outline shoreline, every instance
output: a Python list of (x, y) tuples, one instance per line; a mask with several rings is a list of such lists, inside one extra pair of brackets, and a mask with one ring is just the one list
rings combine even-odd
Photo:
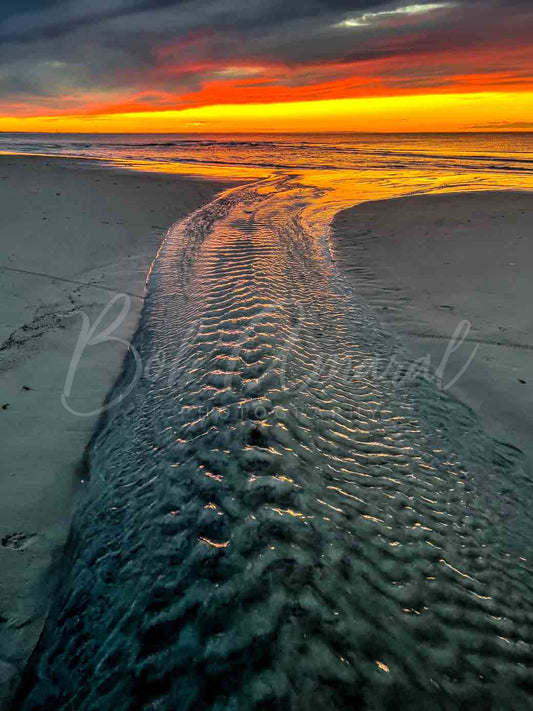
[[(533, 292), (530, 276), (533, 248), (530, 232), (533, 219), (533, 191), (473, 191), (409, 196), (363, 203), (337, 213), (331, 225), (330, 240), (334, 261), (358, 294), (367, 301), (385, 326), (391, 327), (415, 360), (426, 359), (433, 371), (440, 365), (444, 369), (442, 384), (453, 396), (473, 410), (489, 435), (522, 451), (528, 459), (529, 470), (533, 472), (533, 357), (533, 332), (529, 310)], [(455, 331), (463, 321), (461, 332)]]
[[(98, 161), (6, 154), (0, 156), (0, 230), (4, 255), (0, 267), (1, 320), (0, 325), (0, 400), (2, 424), (3, 474), (0, 480), (0, 564), (3, 574), (0, 584), (0, 709), (8, 700), (40, 635), (57, 582), (62, 553), (70, 531), (71, 516), (80, 487), (79, 477), (86, 448), (100, 416), (77, 416), (63, 407), (61, 398), (82, 322), (81, 311), (92, 326), (115, 294), (129, 294), (130, 306), (116, 334), (128, 343), (137, 329), (143, 302), (146, 275), (169, 226), (238, 182), (170, 174), (148, 173), (99, 165)], [(74, 374), (68, 403), (72, 410), (86, 412), (99, 409), (119, 374), (127, 348), (121, 343), (102, 342), (86, 349)], [(118, 310), (110, 308), (109, 317), (114, 319)]]

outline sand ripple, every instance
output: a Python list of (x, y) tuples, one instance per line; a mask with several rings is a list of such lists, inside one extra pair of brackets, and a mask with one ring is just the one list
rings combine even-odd
[[(24, 709), (303, 709), (474, 708), (523, 709), (532, 707), (533, 578), (526, 557), (530, 545), (526, 515), (532, 492), (518, 454), (487, 439), (467, 411), (422, 378), (393, 379), (410, 367), (392, 340), (334, 270), (320, 242), (302, 228), (301, 211), (315, 196), (314, 189), (280, 181), (231, 192), (174, 227), (155, 265), (136, 346), (150, 367), (128, 399), (112, 411), (91, 448), (91, 492), (77, 518), (70, 571), (27, 680)], [(130, 366), (116, 388), (129, 382)]]

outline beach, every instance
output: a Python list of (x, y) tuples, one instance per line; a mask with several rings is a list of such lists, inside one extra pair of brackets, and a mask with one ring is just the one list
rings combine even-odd
[[(490, 436), (520, 449), (533, 463), (533, 333), (531, 324), (533, 241), (531, 233), (533, 214), (533, 196), (532, 192), (488, 191), (415, 196), (383, 201), (368, 202), (338, 213), (332, 225), (331, 241), (335, 261), (358, 293), (371, 304), (382, 321), (394, 328), (415, 359), (429, 358), (432, 371), (442, 365), (442, 385), (473, 410)], [(454, 334), (461, 322), (466, 322), (459, 333)]]
[(95, 161), (31, 156), (1, 155), (0, 160), (0, 230), (2, 245), (0, 264), (0, 412), (2, 436), (0, 498), (0, 706), (9, 693), (39, 637), (53, 593), (77, 495), (84, 486), (83, 453), (98, 420), (98, 411), (120, 370), (127, 347), (121, 342), (103, 342), (87, 348), (75, 371), (66, 409), (60, 400), (82, 324), (82, 311), (92, 325), (116, 294), (126, 293), (131, 304), (120, 327), (112, 333), (128, 343), (136, 328), (142, 304), (146, 274), (169, 225), (213, 198), (215, 194), (231, 186), (229, 182), (111, 169)]
[[(524, 654), (533, 633), (522, 617), (530, 608), (528, 565), (530, 478), (510, 448), (495, 446), (493, 438), (531, 456), (530, 268), (531, 193), (502, 191), (438, 194), (364, 202), (355, 180), (342, 195), (343, 205), (358, 204), (337, 214), (329, 230), (332, 264), (322, 239), (331, 213), (306, 223), (317, 201), (336, 195), (279, 174), (211, 202), (215, 195), (235, 183), (114, 169), (97, 161), (10, 155), (1, 158), (2, 310), (0, 361), (3, 473), (0, 483), (0, 681), (5, 702), (25, 669), (16, 708), (96, 707), (111, 692), (121, 710), (169, 699), (177, 707), (230, 697), (245, 708), (250, 702), (309, 705), (316, 696), (327, 706), (333, 686), (340, 709), (373, 699), (377, 709), (416, 687), (415, 709), (457, 697), (478, 699), (486, 683), (501, 697), (526, 699), (521, 683)], [(454, 396), (449, 399), (423, 378), (397, 389), (392, 371), (364, 377), (375, 365), (398, 357), (398, 338), (425, 369), (441, 368), (439, 386)], [(134, 332), (136, 352), (147, 367), (128, 390), (132, 359), (123, 371), (124, 357)], [(516, 634), (526, 645), (501, 651), (503, 634)], [(169, 235), (164, 250), (153, 260), (170, 224), (189, 214)], [(493, 600), (492, 619), (503, 622), (487, 628), (486, 600)], [(487, 652), (479, 659), (478, 630), (483, 628)], [(508, 676), (502, 688), (495, 671), (505, 662)], [(117, 404), (99, 421), (106, 397)], [(268, 669), (268, 683), (256, 683), (262, 664)], [(398, 686), (382, 685), (381, 675), (390, 673)], [(307, 684), (327, 674), (333, 685)], [(148, 272), (151, 298), (142, 300)], [(461, 618), (461, 630), (447, 621)]]
[[(379, 367), (401, 357), (395, 328), (373, 314), (358, 281), (353, 291), (330, 259), (323, 241), (327, 221), (308, 232), (317, 202), (330, 194), (281, 174), (211, 201), (172, 230), (153, 267), (135, 346), (143, 364), (150, 364), (126, 398), (118, 402), (92, 440), (88, 465), (90, 485), (77, 513), (61, 586), (17, 697), (18, 708), (150, 708), (268, 707), (391, 708), (399, 697), (411, 700), (408, 708), (451, 707), (493, 696), (501, 708), (528, 707), (524, 676), (531, 648), (530, 515), (533, 485), (515, 451), (494, 442), (471, 411), (421, 377), (396, 386), (395, 373)], [(480, 249), (488, 216), (503, 213), (500, 198), (494, 194), (477, 207), (442, 208), (454, 225), (473, 219), (472, 239)], [(438, 304), (459, 308), (444, 285), (469, 264), (464, 256), (446, 271), (443, 257), (433, 261), (423, 294), (441, 282)], [(485, 245), (485, 262), (472, 258), (500, 304), (511, 281), (501, 280), (501, 252), (495, 265)], [(389, 227), (395, 235), (415, 211), (404, 205)], [(499, 236), (516, 229), (514, 205), (500, 221)], [(124, 378), (109, 394), (117, 399), (134, 371), (131, 358)], [(404, 239), (406, 261), (420, 260), (420, 251)], [(393, 288), (375, 278), (393, 306)], [(497, 325), (512, 327), (508, 308)], [(479, 293), (466, 273), (462, 287)], [(400, 265), (400, 258), (388, 253), (389, 264)], [(415, 285), (419, 269), (404, 281)], [(361, 196), (355, 188), (344, 204)], [(508, 646), (502, 636), (521, 641)], [(488, 298), (480, 291), (480, 310)]]
[(0, 8), (0, 711), (369, 711), (533, 711), (533, 239), (533, 3), (522, 0), (295, 2), (8, 0)]

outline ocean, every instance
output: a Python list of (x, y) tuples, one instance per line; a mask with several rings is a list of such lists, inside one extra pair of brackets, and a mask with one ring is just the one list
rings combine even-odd
[(98, 159), (139, 168), (174, 172), (205, 171), (207, 175), (228, 175), (231, 171), (240, 176), (245, 168), (251, 169), (249, 175), (266, 175), (274, 171), (309, 170), (353, 171), (379, 169), (405, 170), (496, 171), (500, 173), (529, 174), (533, 173), (533, 133), (508, 133), (432, 134), (237, 134), (233, 135), (201, 134), (42, 134), (0, 133), (0, 151), (6, 151)]
[(76, 517), (63, 585), (30, 668), (20, 706), (24, 709), (124, 710), (345, 709), (531, 709), (533, 648), (533, 581), (530, 560), (533, 481), (522, 453), (489, 438), (470, 411), (439, 388), (437, 380), (418, 370), (393, 335), (337, 269), (328, 239), (328, 224), (338, 210), (364, 200), (430, 192), (531, 187), (531, 135), (343, 136), (101, 136), (3, 136), (3, 149), (98, 159), (115, 166), (238, 178), (244, 182), (172, 226), (151, 268), (140, 326), (89, 453), (90, 485)]

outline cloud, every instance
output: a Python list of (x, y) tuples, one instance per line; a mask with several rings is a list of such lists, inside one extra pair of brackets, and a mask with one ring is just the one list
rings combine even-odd
[(324, 96), (352, 96), (436, 90), (440, 91), (524, 85), (533, 75), (529, 44), (533, 26), (533, 14), (529, 0), (460, 0), (445, 2), (385, 2), (378, 0), (235, 0), (42, 0), (4, 0), (0, 8), (0, 97), (5, 111), (20, 114), (67, 112), (76, 106), (76, 113), (170, 107), (177, 108), (229, 100), (236, 102), (288, 100)]
[(504, 122), (492, 122), (484, 124), (474, 124), (466, 126), (465, 128), (472, 129), (485, 129), (497, 131), (506, 130), (506, 129), (513, 130), (519, 129), (526, 130), (533, 130), (533, 122), (522, 121), (518, 122)]
[(354, 17), (345, 18), (336, 26), (345, 28), (358, 27), (367, 27), (368, 25), (378, 23), (385, 20), (400, 18), (409, 19), (417, 15), (422, 15), (444, 9), (449, 9), (455, 6), (455, 3), (448, 2), (440, 3), (412, 4), (374, 12), (366, 12)]

